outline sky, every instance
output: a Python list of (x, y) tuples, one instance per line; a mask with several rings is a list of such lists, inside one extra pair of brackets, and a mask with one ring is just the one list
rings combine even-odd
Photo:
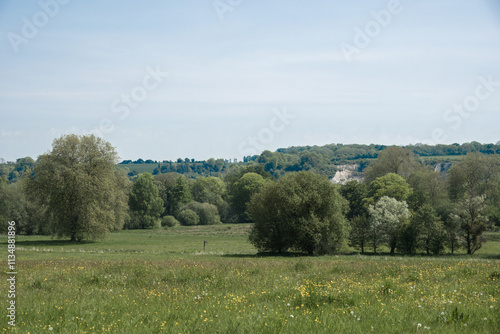
[(201, 160), (212, 158), (237, 159), (282, 147), (344, 143), (399, 145), (478, 142), (493, 143), (500, 141), (500, 6), (497, 0), (360, 0), (356, 1), (292, 0), (157, 0), (143, 1), (105, 0), (48, 0), (32, 1), (0, 0), (0, 158), (10, 162), (25, 156), (35, 157), (50, 151), (53, 140), (67, 134), (95, 134), (110, 142), (122, 159), (173, 160), (186, 157)]

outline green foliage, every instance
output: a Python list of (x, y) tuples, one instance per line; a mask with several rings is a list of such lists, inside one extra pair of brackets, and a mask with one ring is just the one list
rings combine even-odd
[(434, 254), (438, 254), (444, 249), (444, 225), (437, 214), (435, 209), (429, 204), (424, 204), (413, 216), (411, 221), (412, 225), (416, 227), (415, 235), (418, 243), (418, 248), (424, 250), (428, 254), (432, 253)]
[(299, 172), (301, 173), (286, 175), (276, 183), (268, 184), (252, 198), (249, 208), (250, 213), (255, 222), (249, 238), (259, 251), (269, 251), (284, 252), (290, 249), (305, 252), (311, 254), (317, 254), (336, 253), (340, 252), (346, 241), (349, 230), (344, 214), (347, 209), (347, 204), (338, 191), (337, 187), (321, 176), (310, 172)]
[(476, 197), (484, 196), (484, 208), (482, 214), (488, 218), (493, 224), (500, 225), (500, 160), (499, 156), (488, 156), (477, 153), (470, 153), (459, 163), (454, 166), (449, 172), (448, 182), (449, 196), (455, 203)]
[(199, 218), (199, 222), (196, 224), (203, 225), (212, 225), (221, 224), (220, 217), (218, 213), (218, 210), (216, 206), (208, 203), (190, 202), (185, 206), (183, 210), (190, 210), (196, 213)]
[(397, 237), (396, 244), (398, 251), (399, 251), (405, 254), (415, 254), (417, 250), (418, 244), (418, 226), (412, 221), (405, 221), (400, 225), (399, 230), (399, 234)]
[(375, 253), (378, 245), (385, 242), (390, 248), (391, 254), (394, 254), (398, 242), (398, 238), (400, 234), (403, 224), (408, 221), (411, 215), (406, 202), (401, 202), (391, 197), (384, 196), (374, 205), (369, 206), (368, 210), (370, 217), (371, 233), (371, 239), (372, 240)]
[(242, 176), (230, 186), (229, 190), (230, 202), (234, 212), (238, 215), (240, 222), (247, 222), (251, 221), (251, 217), (247, 211), (247, 206), (251, 199), (253, 195), (259, 192), (269, 181), (265, 179), (260, 175), (255, 173), (247, 173)]
[(8, 181), (12, 183), (16, 182), (21, 179), (24, 174), (27, 173), (29, 174), (31, 172), (35, 165), (35, 161), (30, 157), (24, 157), (26, 158), (21, 158), (16, 160), (16, 165), (15, 163), (14, 168), (9, 174)]
[(219, 178), (215, 177), (207, 177), (205, 178), (199, 178), (193, 183), (192, 190), (193, 199), (198, 202), (203, 203), (207, 203), (212, 204), (216, 206), (220, 206), (223, 201), (222, 197), (226, 194), (226, 186), (224, 182)]
[(477, 153), (470, 153), (459, 163), (454, 166), (449, 172), (448, 179), (448, 183), (449, 195), (452, 200), (461, 200), (467, 197), (471, 198), (487, 194), (494, 187), (499, 185), (493, 181), (499, 177), (500, 167), (500, 158), (497, 156), (488, 156)]
[(161, 223), (162, 227), (172, 227), (180, 225), (179, 221), (173, 216), (164, 216), (163, 218), (162, 216)]
[(455, 225), (460, 225), (460, 239), (462, 243), (466, 248), (468, 254), (473, 254), (482, 247), (482, 245), (485, 240), (483, 236), (484, 231), (486, 231), (488, 219), (483, 213), (486, 206), (484, 196), (477, 196), (479, 197), (467, 198), (460, 202), (457, 206), (454, 213), (451, 215), (451, 219), (455, 222)]
[(125, 225), (129, 223), (131, 218), (129, 214), (129, 210), (125, 210), (122, 208), (128, 208), (129, 195), (130, 189), (132, 185), (127, 176), (122, 170), (117, 169), (116, 168), (114, 172), (115, 176), (115, 182), (114, 189), (119, 189), (122, 191), (113, 191), (110, 195), (110, 201), (115, 213), (115, 219), (114, 226), (113, 230), (119, 230), (123, 229)]
[(3, 234), (7, 232), (7, 221), (16, 221), (17, 233), (26, 233), (31, 234), (33, 229), (29, 226), (27, 212), (27, 204), (26, 199), (20, 185), (16, 184), (8, 184), (0, 178), (0, 230)]
[(129, 197), (129, 204), (131, 215), (131, 220), (130, 225), (125, 227), (131, 229), (138, 228), (142, 229), (153, 228), (158, 228), (160, 225), (160, 217), (164, 210), (163, 204), (163, 200), (160, 198), (158, 188), (154, 183), (154, 179), (152, 175), (148, 173), (142, 173), (133, 185)]
[(444, 223), (444, 243), (447, 248), (451, 250), (451, 254), (454, 254), (456, 250), (460, 249), (462, 246), (460, 242), (461, 228), (461, 223), (459, 220), (449, 217)]
[(192, 201), (191, 191), (187, 179), (183, 175), (176, 173), (167, 173), (154, 176), (155, 182), (159, 190), (159, 194), (163, 201), (165, 209), (163, 215), (169, 215), (176, 216), (180, 211), (183, 205)]
[(350, 246), (360, 248), (362, 253), (365, 253), (365, 248), (370, 240), (371, 233), (371, 228), (370, 221), (367, 215), (362, 215), (360, 216), (356, 216), (350, 220), (350, 234), (349, 236)]
[(170, 198), (167, 194), (167, 205), (169, 213), (175, 216), (175, 215), (180, 209), (182, 205), (191, 202), (192, 198), (189, 186), (185, 177), (184, 176), (180, 176), (176, 178), (175, 183), (170, 192)]
[(395, 145), (384, 150), (379, 154), (377, 159), (365, 172), (365, 182), (369, 184), (377, 178), (385, 176), (387, 174), (393, 173), (401, 176), (406, 180), (412, 172), (417, 169), (419, 165), (416, 156), (409, 150)]
[(376, 178), (370, 185), (366, 201), (367, 205), (372, 205), (377, 202), (383, 197), (390, 197), (395, 199), (399, 201), (405, 201), (412, 194), (412, 190), (407, 182), (399, 175), (392, 173), (390, 173), (383, 176)]
[(410, 175), (407, 181), (413, 191), (408, 198), (408, 203), (411, 209), (416, 210), (426, 204), (430, 205), (443, 217), (447, 216), (448, 212), (447, 208), (449, 205), (445, 180), (443, 175), (428, 168), (421, 168)]
[(197, 225), (200, 221), (200, 219), (198, 215), (193, 211), (189, 209), (185, 209), (179, 213), (178, 217), (177, 217), (181, 225), (186, 226), (190, 226)]
[(346, 215), (347, 219), (352, 219), (358, 216), (367, 216), (367, 208), (364, 200), (368, 195), (368, 188), (365, 183), (361, 183), (357, 181), (349, 181), (344, 185), (340, 188), (340, 192), (343, 197), (348, 200), (349, 204), (349, 210)]
[(208, 177), (204, 178), (198, 178), (193, 184), (191, 190), (195, 201), (202, 203), (207, 203), (217, 206), (218, 213), (223, 223), (228, 223), (236, 221), (234, 214), (226, 200), (227, 194), (226, 183), (219, 178), (215, 177)]
[(59, 237), (69, 237), (72, 241), (103, 238), (120, 223), (116, 220), (123, 219), (126, 208), (123, 202), (117, 199), (116, 192), (125, 192), (117, 178), (114, 167), (118, 156), (111, 144), (95, 136), (85, 136), (67, 135), (55, 140), (52, 147), (52, 151), (39, 157), (38, 164), (34, 167), (32, 175), (27, 182), (27, 191), (43, 205), (52, 219), (51, 232)]

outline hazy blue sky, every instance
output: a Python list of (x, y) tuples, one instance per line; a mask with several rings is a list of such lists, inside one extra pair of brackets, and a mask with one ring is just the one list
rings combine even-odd
[(49, 150), (53, 139), (69, 133), (99, 133), (114, 145), (123, 159), (230, 158), (296, 145), (321, 145), (329, 143), (404, 144), (416, 143), (497, 142), (500, 138), (500, 9), (497, 0), (372, 0), (368, 1), (282, 0), (164, 0), (160, 1), (86, 0), (48, 0), (34, 1), (0, 0), (0, 157), (10, 161), (25, 156), (35, 157)]

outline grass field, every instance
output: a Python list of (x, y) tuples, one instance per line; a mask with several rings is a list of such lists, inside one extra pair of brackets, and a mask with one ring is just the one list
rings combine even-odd
[[(17, 327), (11, 329), (3, 316), (3, 332), (30, 333), (364, 333), (498, 333), (500, 326), (500, 233), (489, 233), (490, 242), (474, 256), (461, 255), (432, 257), (420, 256), (359, 255), (355, 253), (337, 256), (309, 257), (290, 254), (282, 257), (258, 255), (245, 238), (249, 225), (221, 225), (213, 226), (178, 227), (157, 231), (124, 231), (112, 234), (107, 240), (94, 243), (73, 244), (44, 237), (17, 237)], [(4, 235), (1, 248), (7, 258), (7, 243)], [(6, 269), (1, 278), (6, 281)], [(5, 290), (4, 305), (8, 298)]]

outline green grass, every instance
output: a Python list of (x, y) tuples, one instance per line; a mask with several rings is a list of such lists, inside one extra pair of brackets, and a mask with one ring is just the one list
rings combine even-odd
[[(280, 257), (258, 255), (245, 237), (250, 225), (219, 225), (213, 226), (179, 227), (157, 231), (121, 231), (100, 242), (76, 244), (38, 236), (17, 236), (18, 283), (17, 288), (17, 327), (12, 329), (3, 324), (4, 330), (19, 333), (274, 333), (416, 333), (424, 332), (451, 333), (497, 333), (500, 325), (500, 261), (499, 257), (500, 233), (488, 233), (490, 241), (474, 256), (465, 255), (430, 257), (425, 256), (349, 255), (314, 257), (292, 255)], [(7, 258), (5, 237), (1, 249)], [(6, 273), (2, 272), (2, 280), (6, 281)], [(204, 240), (208, 246), (203, 253)]]

